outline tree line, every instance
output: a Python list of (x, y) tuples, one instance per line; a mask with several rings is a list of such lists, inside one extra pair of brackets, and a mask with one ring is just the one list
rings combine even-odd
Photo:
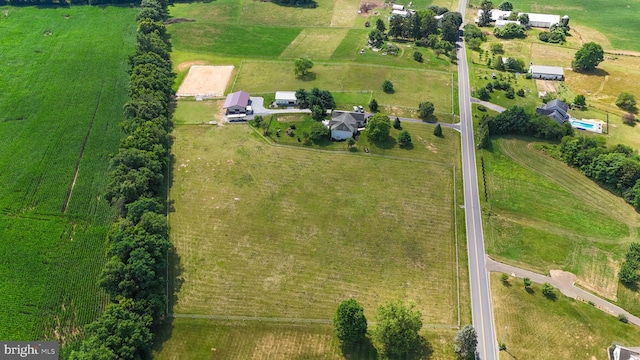
[(101, 272), (99, 283), (108, 295), (110, 301), (101, 317), (85, 327), (85, 337), (78, 349), (71, 352), (70, 360), (97, 359), (150, 359), (153, 336), (150, 327), (160, 322), (167, 306), (166, 288), (167, 252), (170, 247), (165, 211), (163, 186), (167, 183), (164, 176), (168, 166), (171, 88), (175, 75), (171, 72), (170, 47), (164, 23), (167, 17), (167, 3), (163, 0), (143, 0), (137, 17), (137, 44), (129, 59), (130, 71), (129, 100), (124, 106), (124, 119), (121, 123), (123, 133), (118, 152), (110, 161), (110, 179), (105, 196), (120, 217), (108, 234), (108, 261)]

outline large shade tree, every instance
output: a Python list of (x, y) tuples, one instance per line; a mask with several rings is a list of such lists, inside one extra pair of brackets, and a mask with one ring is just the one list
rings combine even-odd
[(377, 321), (375, 336), (377, 340), (383, 347), (383, 351), (389, 358), (403, 358), (417, 347), (419, 337), (418, 332), (422, 326), (421, 313), (414, 309), (414, 304), (404, 305), (401, 301), (384, 304), (378, 308)]
[(575, 57), (572, 63), (573, 70), (580, 72), (584, 72), (593, 71), (598, 65), (598, 64), (604, 60), (604, 52), (602, 46), (594, 42), (590, 42), (585, 44), (576, 52)]
[(365, 338), (367, 330), (367, 321), (365, 317), (363, 307), (354, 299), (349, 299), (342, 302), (338, 307), (333, 321), (336, 335), (342, 342), (349, 343), (356, 343), (361, 341)]

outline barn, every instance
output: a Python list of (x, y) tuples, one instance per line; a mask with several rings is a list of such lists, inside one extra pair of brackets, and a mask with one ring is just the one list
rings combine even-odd
[(536, 65), (530, 64), (529, 72), (534, 79), (555, 80), (564, 80), (564, 73), (562, 67), (550, 66)]
[(238, 91), (227, 95), (225, 102), (223, 106), (227, 114), (242, 114), (247, 113), (247, 109), (249, 106), (250, 97), (249, 93), (242, 91)]
[[(529, 16), (529, 21), (527, 25), (531, 27), (546, 28), (550, 28), (552, 25), (559, 24), (561, 19), (559, 15), (548, 14), (530, 13), (525, 13)], [(519, 13), (518, 16), (522, 15), (524, 13)]]

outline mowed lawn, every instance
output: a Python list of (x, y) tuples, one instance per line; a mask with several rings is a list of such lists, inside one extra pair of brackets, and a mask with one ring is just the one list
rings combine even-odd
[[(452, 83), (455, 79), (452, 74), (443, 72), (349, 63), (334, 64), (330, 63), (317, 63), (312, 70), (312, 80), (296, 77), (293, 71), (293, 62), (273, 62), (247, 61), (242, 63), (235, 84), (233, 91), (242, 90), (259, 93), (274, 92), (278, 90), (296, 90), (302, 88), (309, 90), (314, 87), (331, 91), (373, 91), (373, 96), (380, 105), (385, 105), (417, 109), (420, 102), (431, 101), (435, 106), (435, 113), (452, 114), (453, 92)], [(388, 94), (382, 91), (382, 83), (386, 78), (393, 82), (395, 93)]]
[(607, 349), (613, 342), (628, 346), (636, 346), (640, 337), (640, 328), (631, 324), (624, 324), (612, 316), (586, 303), (565, 297), (556, 289), (557, 300), (550, 300), (542, 295), (541, 285), (533, 284), (530, 293), (524, 290), (522, 279), (510, 278), (508, 286), (503, 284), (498, 273), (492, 273), (491, 278), (491, 288), (497, 341), (505, 344), (508, 350), (500, 352), (500, 360), (525, 359), (547, 360), (564, 359), (607, 359)]
[[(170, 198), (172, 209), (170, 215), (171, 237), (179, 258), (177, 299), (173, 305), (173, 313), (317, 319), (331, 319), (338, 302), (353, 296), (365, 306), (367, 316), (372, 317), (377, 306), (387, 301), (398, 299), (416, 302), (426, 324), (453, 324), (457, 322), (457, 300), (453, 203), (453, 168), (448, 164), (410, 160), (308, 150), (269, 145), (245, 125), (227, 125), (222, 127), (202, 126), (180, 126), (175, 129), (173, 174)], [(452, 155), (451, 162), (457, 162), (457, 156)]]
[[(80, 334), (80, 327), (96, 318), (107, 298), (95, 283), (105, 260), (105, 237), (115, 216), (102, 195), (107, 180), (106, 175), (110, 154), (116, 153), (120, 135), (119, 122), (122, 118), (122, 107), (127, 97), (127, 56), (132, 51), (135, 38), (135, 9), (120, 7), (79, 7), (46, 9), (30, 7), (2, 7), (0, 28), (3, 38), (0, 47), (3, 63), (0, 73), (0, 82), (4, 85), (0, 105), (0, 226), (0, 271), (3, 275), (0, 281), (0, 338), (10, 340), (56, 339), (65, 345)], [(67, 199), (77, 165), (78, 175), (67, 206)]]
[(311, 29), (304, 29), (289, 45), (281, 54), (279, 58), (289, 59), (293, 59), (302, 57), (306, 57), (312, 59), (324, 60), (329, 59), (347, 34), (348, 30), (344, 29), (313, 28)]
[(617, 273), (628, 244), (636, 238), (640, 218), (636, 212), (620, 198), (601, 188), (576, 170), (534, 149), (533, 145), (524, 140), (514, 139), (498, 139), (493, 141), (491, 151), (483, 151), (480, 155), (484, 158), (489, 203), (484, 205), (485, 209), (491, 212), (485, 232), (488, 253), (500, 260), (542, 272), (557, 268), (576, 273), (580, 285), (610, 299), (615, 299), (618, 287)]
[[(158, 333), (159, 338), (169, 338), (154, 351), (154, 359), (161, 360), (200, 359), (212, 358), (217, 359), (242, 360), (249, 359), (261, 360), (282, 359), (350, 359), (375, 360), (379, 359), (377, 352), (369, 343), (343, 351), (330, 324), (287, 324), (252, 322), (215, 321), (204, 319), (175, 318)], [(427, 330), (423, 329), (421, 333), (431, 345), (431, 360), (451, 360), (455, 358), (450, 342), (456, 334), (454, 329)], [(374, 327), (369, 325), (370, 330)]]

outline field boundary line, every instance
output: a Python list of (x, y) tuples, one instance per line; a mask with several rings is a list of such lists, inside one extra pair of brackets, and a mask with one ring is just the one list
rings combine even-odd
[(62, 209), (62, 213), (66, 213), (76, 182), (79, 172), (79, 168), (93, 127), (98, 109), (100, 104), (104, 88), (104, 81), (101, 87), (96, 106), (95, 106), (93, 115), (86, 134), (77, 160), (75, 166), (75, 171), (64, 203)]
[[(254, 322), (276, 323), (309, 324), (333, 324), (333, 319), (327, 319), (297, 318), (269, 317), (243, 316), (225, 315), (188, 314), (176, 313), (172, 313), (167, 316), (173, 318), (207, 319), (212, 320), (227, 320), (231, 321)], [(423, 324), (422, 328), (431, 328), (435, 329), (439, 328), (454, 329), (458, 328), (458, 326), (454, 324)], [(376, 322), (367, 322), (371, 325), (376, 325)]]
[(235, 86), (240, 73), (245, 61), (246, 60), (242, 60), (239, 66), (238, 65), (238, 69), (230, 90), (232, 93), (235, 89)]
[[(435, 73), (451, 75), (453, 77), (457, 72), (439, 70), (405, 67), (390, 65), (371, 64), (365, 63), (334, 62), (318, 61), (314, 61), (314, 65), (325, 65), (348, 66), (377, 67), (378, 68), (389, 68), (402, 70), (422, 72), (429, 73)], [(247, 63), (290, 63), (293, 61), (279, 60), (257, 60), (242, 60), (241, 65), (246, 62)]]

